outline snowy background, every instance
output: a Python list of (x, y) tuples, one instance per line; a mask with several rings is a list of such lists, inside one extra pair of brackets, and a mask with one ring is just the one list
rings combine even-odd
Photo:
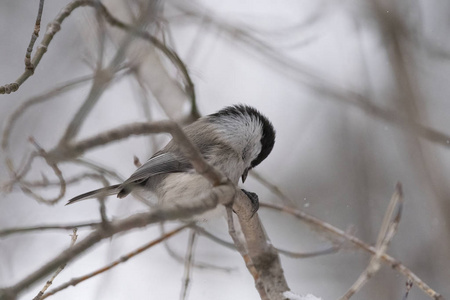
[[(287, 1), (202, 1), (190, 3), (173, 1), (161, 2), (160, 29), (188, 67), (195, 85), (199, 110), (204, 116), (231, 104), (244, 103), (256, 107), (272, 121), (277, 131), (277, 140), (272, 154), (256, 170), (281, 189), (307, 212), (344, 230), (349, 230), (367, 243), (373, 244), (396, 183), (402, 182), (405, 194), (405, 207), (397, 234), (387, 252), (407, 266), (434, 289), (448, 298), (450, 294), (450, 148), (403, 124), (400, 119), (450, 135), (450, 109), (448, 80), (450, 73), (449, 13), (450, 2), (429, 0), (367, 1)], [(0, 95), (0, 120), (4, 121), (22, 103), (71, 79), (92, 73), (89, 61), (94, 60), (98, 45), (95, 18), (92, 8), (79, 8), (65, 21), (33, 76), (11, 95)], [(109, 272), (58, 293), (52, 299), (177, 299), (181, 289), (184, 265), (174, 260), (160, 244)], [(306, 259), (281, 258), (290, 289), (299, 294), (311, 293), (324, 299), (336, 299), (348, 289), (368, 263), (370, 256), (358, 249), (345, 249), (336, 254)], [(193, 269), (189, 299), (260, 299), (239, 254), (199, 236), (195, 254), (195, 261), (208, 263), (228, 269)], [(82, 192), (99, 187), (99, 182), (86, 180), (69, 188), (64, 200), (53, 206), (39, 204), (16, 188), (0, 195), (0, 229), (21, 226), (73, 223), (100, 219), (96, 201), (65, 207), (65, 200)], [(10, 149), (16, 162), (35, 148), (27, 142), (32, 135), (44, 149), (51, 149), (58, 141), (72, 117), (86, 97), (90, 82), (30, 109), (12, 131)], [(12, 285), (66, 248), (70, 242), (69, 232), (50, 231), (0, 237), (0, 287)], [(23, 70), (23, 59), (35, 21), (38, 1), (17, 0), (0, 2), (0, 62), (0, 84), (13, 82)], [(136, 82), (132, 77), (123, 77), (108, 88), (85, 122), (78, 137), (82, 138), (124, 124), (146, 120)], [(160, 235), (159, 226), (151, 226), (104, 241), (67, 266), (55, 281), (56, 285), (96, 269)], [(313, 251), (328, 246), (326, 239), (291, 217), (261, 209), (260, 216), (274, 246), (294, 251)], [(143, 137), (129, 139), (88, 152), (86, 157), (126, 177), (134, 171), (133, 155), (144, 161), (169, 139), (165, 134), (152, 139)], [(385, 265), (354, 299), (401, 299), (405, 292), (405, 277)], [(128, 199), (107, 201), (110, 217), (124, 217), (147, 208), (138, 202)], [(45, 33), (45, 27), (68, 1), (46, 0), (44, 8), (41, 36)], [(282, 203), (252, 177), (243, 186), (258, 194), (262, 202)], [(202, 225), (218, 236), (229, 240), (225, 221), (220, 219)], [(188, 236), (187, 231), (168, 241), (173, 249), (184, 257)], [(41, 160), (33, 164), (31, 176), (38, 179), (41, 173), (53, 179), (52, 173)], [(149, 108), (153, 119), (166, 119), (167, 115), (157, 101), (151, 100)], [(0, 183), (6, 183), (10, 177), (0, 156)], [(20, 299), (32, 299), (40, 289), (41, 285), (29, 288)], [(417, 287), (413, 287), (408, 300), (428, 298)], [(384, 118), (374, 110), (366, 109), (367, 103), (390, 113), (391, 118)], [(105, 62), (113, 56), (115, 42), (107, 41)], [(75, 174), (79, 169), (69, 164), (60, 166), (66, 174)], [(113, 15), (121, 16), (113, 1), (106, 1)], [(56, 195), (58, 189), (48, 189), (43, 194)], [(79, 229), (79, 239), (90, 231)], [(182, 8), (198, 13), (189, 15)]]

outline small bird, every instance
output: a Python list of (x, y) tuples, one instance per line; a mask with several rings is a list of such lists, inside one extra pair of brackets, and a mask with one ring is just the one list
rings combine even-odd
[[(208, 163), (222, 172), (232, 182), (237, 185), (240, 177), (244, 183), (249, 170), (261, 163), (272, 151), (275, 140), (275, 131), (271, 122), (255, 108), (245, 105), (233, 105), (225, 108), (213, 114), (200, 118), (183, 129), (186, 135), (198, 149)], [(182, 203), (201, 196), (212, 188), (210, 181), (198, 174), (173, 140), (171, 140), (163, 149), (157, 152), (145, 163), (141, 166), (126, 180), (122, 183), (91, 191), (70, 199), (66, 205), (92, 198), (115, 195), (119, 198), (123, 198), (136, 189), (149, 191), (155, 194), (160, 204), (173, 204)], [(243, 190), (252, 202), (255, 212), (259, 206), (258, 198), (256, 194)]]

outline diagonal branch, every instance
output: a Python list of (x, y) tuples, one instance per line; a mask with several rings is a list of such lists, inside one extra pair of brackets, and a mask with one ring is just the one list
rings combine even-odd
[(262, 300), (270, 300), (269, 296), (265, 290), (264, 283), (261, 279), (258, 272), (253, 263), (245, 246), (239, 239), (236, 232), (234, 224), (233, 216), (231, 208), (227, 207), (227, 220), (229, 229), (229, 233), (233, 240), (234, 244), (236, 248), (243, 258), (247, 268), (250, 273), (254, 279), (256, 288)]
[[(46, 291), (51, 285), (55, 279), (63, 270), (66, 266), (68, 264), (64, 264), (58, 267), (58, 268), (51, 278), (46, 283), (42, 289), (39, 292), (37, 296), (32, 299), (34, 300), (39, 300), (43, 299), (43, 296)], [(71, 243), (70, 247), (72, 247), (75, 243), (78, 237), (77, 232), (77, 228), (74, 228), (71, 237)]]
[(60, 254), (14, 285), (6, 288), (0, 289), (0, 299), (13, 299), (26, 288), (47, 276), (59, 266), (73, 260), (88, 249), (100, 242), (118, 233), (128, 231), (132, 229), (144, 227), (150, 224), (171, 220), (188, 219), (194, 216), (215, 208), (220, 203), (230, 203), (234, 196), (234, 188), (227, 185), (223, 185), (212, 188), (209, 194), (200, 199), (193, 199), (184, 206), (170, 207), (158, 207), (149, 212), (139, 213), (124, 219), (110, 222), (109, 221), (108, 226), (101, 226), (90, 234), (84, 239), (70, 248), (61, 252)]
[[(396, 233), (398, 225), (400, 220), (403, 203), (402, 189), (400, 183), (398, 183), (385, 214), (379, 233), (375, 247), (376, 252), (372, 257), (368, 265), (355, 282), (344, 295), (339, 299), (344, 300), (348, 300), (364, 286), (373, 276), (380, 269), (381, 265), (380, 263), (381, 257), (386, 252), (388, 245)], [(393, 217), (396, 208), (397, 212), (394, 218)]]
[[(295, 209), (277, 205), (265, 203), (260, 203), (260, 207), (263, 207), (287, 213), (295, 217), (313, 227), (319, 229), (319, 230), (336, 238), (347, 240), (359, 248), (373, 255), (377, 254), (377, 249), (374, 247), (367, 244), (361, 240), (330, 224), (322, 221), (306, 213), (299, 209)], [(444, 297), (435, 291), (408, 268), (399, 261), (385, 253), (381, 255), (381, 260), (386, 263), (392, 268), (396, 270), (414, 282), (414, 284), (424, 291), (430, 298), (437, 300), (444, 300)]]
[(75, 286), (80, 283), (98, 275), (110, 270), (118, 265), (127, 261), (137, 255), (143, 252), (157, 244), (169, 238), (183, 230), (191, 224), (186, 224), (188, 225), (181, 226), (165, 234), (159, 238), (148, 243), (114, 261), (108, 265), (95, 271), (79, 277), (73, 278), (69, 281), (51, 290), (43, 295), (39, 300), (42, 300), (59, 292), (71, 286)]
[(101, 146), (111, 142), (126, 138), (132, 135), (139, 135), (157, 133), (170, 133), (174, 140), (188, 160), (192, 162), (193, 166), (199, 174), (204, 175), (214, 185), (218, 185), (228, 180), (219, 172), (210, 166), (199, 152), (196, 146), (191, 143), (178, 124), (172, 121), (160, 121), (151, 123), (136, 123), (122, 126), (116, 129), (110, 130), (87, 139), (65, 146), (60, 146), (52, 150), (47, 153), (48, 159), (57, 162), (69, 160), (74, 158), (82, 154), (88, 150)]
[(46, 52), (48, 47), (56, 33), (61, 29), (61, 25), (66, 18), (72, 13), (72, 11), (81, 6), (85, 5), (84, 1), (80, 0), (76, 0), (69, 3), (56, 17), (53, 21), (48, 24), (46, 33), (45, 34), (40, 45), (38, 46), (36, 51), (30, 63), (35, 68), (26, 68), (24, 72), (18, 77), (14, 83), (3, 85), (5, 86), (0, 86), (0, 94), (8, 94), (17, 91), (22, 84), (30, 77), (34, 74), (34, 71), (40, 62), (43, 56)]

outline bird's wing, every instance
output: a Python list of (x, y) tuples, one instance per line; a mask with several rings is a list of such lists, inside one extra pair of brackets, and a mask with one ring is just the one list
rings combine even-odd
[(101, 196), (108, 196), (117, 194), (118, 198), (122, 198), (130, 193), (134, 185), (138, 185), (153, 176), (163, 174), (187, 171), (193, 168), (192, 167), (188, 160), (180, 156), (178, 156), (172, 153), (164, 153), (158, 152), (144, 164), (140, 167), (125, 181), (121, 184), (114, 185), (85, 193), (70, 199), (66, 205), (78, 202), (87, 199), (95, 198)]
[(179, 172), (183, 172), (192, 169), (192, 167), (188, 160), (184, 158), (169, 152), (157, 154), (151, 158), (134, 172), (128, 179), (121, 184), (123, 186), (133, 183), (139, 183), (144, 181), (153, 176), (163, 174)]
[(132, 191), (134, 186), (139, 185), (155, 175), (167, 174), (168, 173), (183, 172), (192, 169), (191, 165), (186, 159), (181, 156), (178, 156), (170, 152), (158, 152), (151, 158), (134, 172), (130, 177), (119, 186), (119, 191), (117, 195), (118, 198), (122, 198), (128, 195)]

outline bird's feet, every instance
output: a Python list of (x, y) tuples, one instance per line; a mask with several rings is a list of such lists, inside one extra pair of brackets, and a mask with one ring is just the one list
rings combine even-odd
[(258, 211), (259, 207), (259, 198), (257, 194), (252, 192), (247, 191), (243, 189), (241, 189), (247, 196), (250, 200), (252, 204), (252, 217)]

